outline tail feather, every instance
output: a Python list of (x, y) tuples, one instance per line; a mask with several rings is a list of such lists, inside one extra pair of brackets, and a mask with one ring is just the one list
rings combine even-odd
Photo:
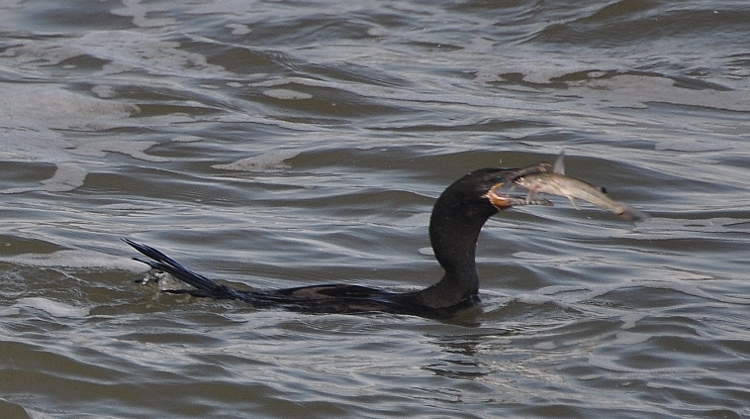
[(150, 246), (138, 243), (126, 238), (121, 239), (129, 245), (142, 254), (151, 259), (149, 260), (134, 258), (134, 259), (147, 264), (153, 268), (159, 270), (166, 272), (178, 279), (196, 288), (198, 292), (193, 292), (186, 290), (180, 292), (221, 299), (242, 299), (242, 295), (237, 291), (216, 282), (197, 273), (193, 272), (158, 250)]

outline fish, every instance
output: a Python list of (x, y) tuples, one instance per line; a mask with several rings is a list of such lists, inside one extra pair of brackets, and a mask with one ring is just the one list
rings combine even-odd
[(488, 199), (492, 205), (499, 210), (503, 210), (515, 206), (530, 205), (553, 206), (553, 203), (547, 199), (536, 199), (532, 196), (521, 197), (502, 192), (509, 189), (506, 185), (511, 184), (513, 180), (521, 176), (548, 170), (550, 166), (549, 163), (543, 162), (537, 164), (516, 170), (513, 174), (505, 178), (500, 182), (494, 185), (483, 197)]
[(489, 190), (483, 197), (486, 198), (499, 210), (507, 209), (513, 206), (532, 205), (549, 206), (553, 206), (553, 203), (547, 199), (535, 199), (529, 196), (524, 197), (515, 196), (499, 192), (506, 187), (503, 183), (498, 183)]
[(538, 170), (534, 173), (524, 174), (513, 179), (513, 186), (521, 187), (528, 190), (527, 200), (534, 201), (536, 193), (545, 193), (558, 196), (567, 197), (576, 209), (580, 209), (575, 200), (579, 199), (590, 203), (601, 209), (608, 210), (624, 219), (640, 221), (650, 218), (648, 214), (625, 203), (613, 200), (606, 195), (606, 188), (598, 187), (579, 179), (565, 175), (564, 160), (564, 150), (558, 157), (554, 165), (543, 163), (537, 166)]

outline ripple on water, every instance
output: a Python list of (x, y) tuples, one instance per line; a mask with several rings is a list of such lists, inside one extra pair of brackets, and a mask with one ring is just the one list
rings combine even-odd
[[(2, 417), (419, 417), (749, 417), (746, 253), (748, 216), (748, 17), (745, 5), (735, 2), (626, 2), (335, 3), (323, 11), (317, 3), (204, 2), (165, 5), (158, 2), (93, 3), (84, 9), (76, 2), (2, 2), (0, 17), (4, 40), (0, 53), (0, 189), (2, 193), (0, 244), (0, 411)], [(145, 268), (119, 238), (129, 236), (161, 248), (200, 273), (241, 286), (270, 288), (340, 281), (411, 290), (431, 284), (442, 274), (433, 259), (426, 230), (433, 200), (453, 179), (480, 166), (520, 166), (553, 159), (562, 148), (568, 153), (568, 174), (608, 187), (611, 195), (654, 215), (648, 222), (629, 224), (588, 206), (576, 211), (562, 198), (551, 208), (514, 208), (488, 223), (478, 245), (483, 307), (446, 322), (391, 315), (311, 315), (253, 308), (244, 303), (159, 294), (157, 288), (138, 285)]]

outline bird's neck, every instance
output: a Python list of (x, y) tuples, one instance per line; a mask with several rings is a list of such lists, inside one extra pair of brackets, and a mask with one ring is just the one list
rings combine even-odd
[(421, 292), (421, 297), (425, 304), (432, 307), (450, 307), (468, 302), (472, 303), (478, 301), (479, 280), (476, 267), (475, 256), (476, 245), (479, 233), (486, 220), (496, 212), (489, 206), (476, 208), (459, 205), (460, 200), (451, 200), (449, 196), (441, 196), (436, 203), (430, 221), (430, 238), (435, 257), (445, 271), (443, 278), (437, 283), (427, 288)]

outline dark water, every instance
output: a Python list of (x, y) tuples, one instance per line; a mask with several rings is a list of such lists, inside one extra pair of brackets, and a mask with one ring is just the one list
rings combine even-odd
[[(750, 291), (747, 263), (750, 240), (750, 6), (738, 1), (273, 2), (0, 1), (0, 409), (1, 417), (281, 417), (501, 417), (736, 418), (750, 415)], [(484, 309), (447, 322), (392, 315), (307, 315), (274, 310), (257, 311), (242, 303), (169, 296), (133, 282), (146, 274), (120, 236), (156, 245), (210, 277), (263, 287), (310, 285), (333, 280), (402, 289), (425, 287), (440, 277), (425, 234), (431, 205), (443, 188), (465, 172), (485, 166), (518, 166), (551, 159), (564, 148), (569, 174), (608, 187), (610, 194), (654, 215), (647, 222), (631, 223), (584, 204), (579, 212), (561, 198), (553, 208), (528, 207), (510, 211), (488, 222), (478, 247)]]

